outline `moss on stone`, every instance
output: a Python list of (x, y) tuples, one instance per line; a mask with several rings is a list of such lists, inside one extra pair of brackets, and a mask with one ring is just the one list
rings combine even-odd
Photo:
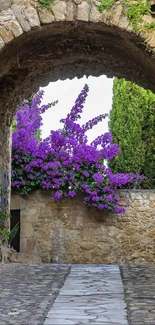
[(150, 9), (150, 5), (142, 0), (138, 0), (138, 1), (132, 3), (132, 2), (130, 3), (126, 1), (127, 8), (126, 10), (126, 14), (128, 18), (132, 25), (132, 27), (135, 32), (139, 32), (141, 31), (143, 27), (141, 25), (142, 20), (143, 16), (149, 14)]
[(114, 3), (114, 0), (101, 0), (101, 2), (99, 6), (99, 10), (101, 13), (105, 10), (107, 10), (111, 9)]
[(52, 2), (52, 0), (39, 0), (39, 4), (44, 7), (49, 8)]
[(155, 30), (155, 22), (150, 22), (152, 23), (147, 23), (144, 25), (144, 29), (147, 30)]

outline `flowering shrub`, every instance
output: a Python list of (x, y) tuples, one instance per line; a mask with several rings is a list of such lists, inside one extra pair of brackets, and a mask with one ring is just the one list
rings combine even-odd
[(27, 194), (36, 189), (41, 189), (54, 191), (53, 200), (57, 200), (67, 197), (75, 197), (78, 192), (84, 193), (84, 201), (90, 206), (96, 207), (100, 209), (107, 209), (119, 213), (124, 212), (124, 208), (119, 206), (118, 201), (118, 197), (116, 193), (116, 189), (128, 183), (139, 180), (141, 176), (134, 174), (113, 174), (111, 170), (104, 165), (104, 160), (110, 160), (119, 154), (120, 150), (116, 144), (112, 144), (112, 137), (110, 132), (106, 133), (98, 137), (89, 145), (86, 132), (99, 122), (103, 120), (107, 114), (96, 117), (81, 126), (77, 122), (80, 118), (89, 89), (86, 84), (78, 97), (72, 109), (65, 119), (60, 120), (63, 125), (61, 130), (52, 131), (47, 139), (41, 140), (36, 136), (42, 124), (42, 119), (41, 114), (50, 107), (55, 105), (56, 102), (46, 105), (41, 106), (41, 101), (43, 97), (43, 92), (39, 91), (31, 100), (31, 102), (25, 101), (15, 117), (16, 121), (16, 129), (13, 134), (12, 159), (12, 186), (22, 194)]

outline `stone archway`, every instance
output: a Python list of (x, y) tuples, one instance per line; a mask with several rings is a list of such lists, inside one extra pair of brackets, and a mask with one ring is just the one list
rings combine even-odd
[[(9, 164), (9, 128), (17, 106), (23, 98), (29, 95), (32, 91), (36, 91), (39, 87), (47, 84), (53, 80), (70, 78), (83, 76), (84, 74), (97, 76), (103, 74), (110, 76), (124, 77), (154, 91), (155, 91), (155, 61), (154, 57), (155, 43), (155, 33), (154, 29), (155, 21), (149, 12), (142, 16), (138, 23), (140, 27), (138, 34), (133, 24), (128, 18), (126, 12), (128, 5), (135, 1), (127, 1), (125, 5), (124, 0), (118, 1), (112, 1), (113, 5), (102, 12), (99, 11), (100, 2), (80, 0), (58, 1), (50, 0), (45, 2), (52, 5), (45, 7), (40, 4), (41, 0), (2, 0), (0, 4), (0, 99), (0, 170)], [(144, 5), (148, 2), (144, 0)]]

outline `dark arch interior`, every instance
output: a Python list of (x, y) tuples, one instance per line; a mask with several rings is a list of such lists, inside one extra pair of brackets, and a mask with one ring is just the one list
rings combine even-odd
[(110, 77), (116, 76), (125, 78), (131, 80), (144, 87), (155, 91), (155, 67), (154, 60), (150, 52), (147, 51), (145, 46), (141, 39), (133, 34), (122, 30), (116, 27), (108, 26), (101, 23), (95, 23), (78, 22), (77, 24), (68, 22), (57, 22), (24, 34), (11, 42), (0, 53), (0, 94), (1, 98), (0, 107), (1, 121), (5, 119), (9, 126), (16, 108), (22, 98), (29, 96), (32, 92), (37, 90), (41, 86), (45, 86), (51, 81), (62, 79), (77, 77), (82, 77), (84, 74), (89, 75), (98, 76), (104, 74)]

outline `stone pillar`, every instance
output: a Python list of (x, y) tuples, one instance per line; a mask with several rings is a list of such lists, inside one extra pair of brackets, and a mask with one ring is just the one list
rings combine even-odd
[[(7, 191), (8, 204), (6, 204), (5, 209), (6, 212), (9, 213), (10, 207), (10, 198), (11, 180), (11, 128), (5, 124), (1, 123), (1, 120), (0, 123), (0, 184), (1, 188), (3, 185), (5, 188), (6, 183), (4, 181), (4, 172), (6, 171), (9, 181)], [(1, 205), (2, 203), (2, 195), (0, 195), (1, 197)]]

